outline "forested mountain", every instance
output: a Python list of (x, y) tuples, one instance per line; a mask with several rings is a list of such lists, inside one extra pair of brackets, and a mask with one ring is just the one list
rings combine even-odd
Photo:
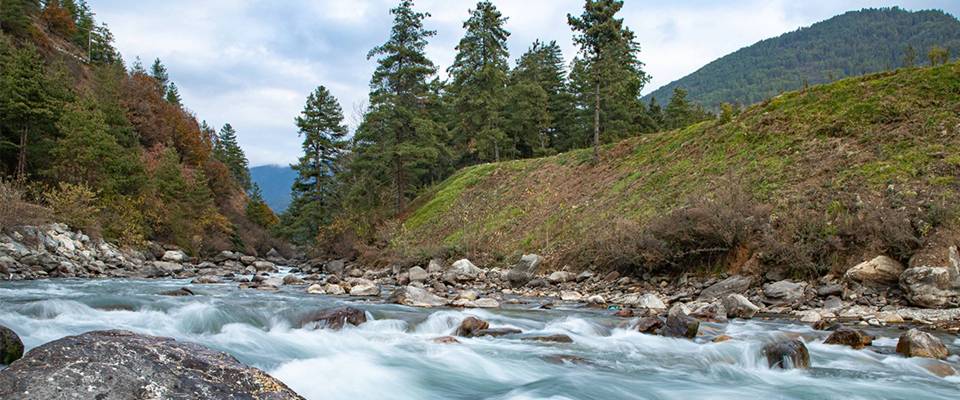
[(297, 176), (297, 172), (288, 166), (280, 165), (265, 165), (250, 168), (250, 174), (252, 182), (259, 186), (263, 198), (267, 205), (274, 211), (278, 213), (284, 212), (290, 204), (291, 198), (291, 187)]
[(27, 200), (49, 208), (53, 218), (107, 239), (134, 245), (149, 239), (175, 244), (195, 254), (231, 249), (266, 251), (272, 246), (265, 229), (277, 221), (250, 181), (246, 159), (237, 142), (237, 132), (227, 123), (218, 132), (186, 108), (164, 64), (158, 58), (147, 69), (137, 57), (129, 71), (113, 45), (113, 37), (106, 25), (96, 23), (93, 12), (84, 0), (3, 0), (0, 16), (0, 169), (5, 203)]
[(743, 105), (753, 104), (783, 92), (809, 85), (833, 81), (845, 77), (893, 69), (904, 66), (928, 65), (932, 62), (929, 56), (947, 50), (951, 59), (960, 55), (960, 21), (941, 11), (928, 10), (913, 12), (894, 7), (849, 12), (778, 37), (764, 40), (714, 61), (691, 74), (658, 89), (645, 97), (665, 104), (677, 87), (687, 90), (689, 100), (715, 110), (724, 102)]

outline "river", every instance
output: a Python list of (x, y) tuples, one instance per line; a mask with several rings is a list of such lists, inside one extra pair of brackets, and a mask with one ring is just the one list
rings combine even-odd
[[(191, 285), (181, 280), (50, 280), (0, 283), (0, 323), (19, 333), (28, 349), (65, 336), (101, 329), (123, 329), (198, 343), (230, 353), (245, 363), (264, 369), (309, 399), (878, 399), (960, 399), (960, 377), (938, 378), (924, 367), (929, 360), (903, 358), (893, 353), (900, 330), (869, 331), (879, 337), (871, 348), (859, 351), (820, 343), (827, 335), (803, 325), (782, 321), (735, 321), (728, 324), (703, 324), (700, 332), (708, 337), (694, 341), (645, 335), (620, 327), (625, 321), (611, 316), (609, 311), (570, 305), (542, 311), (533, 303), (507, 304), (495, 310), (420, 309), (363, 299), (307, 295), (301, 287), (287, 287), (276, 293), (237, 289), (236, 284)], [(516, 327), (528, 334), (566, 334), (575, 340), (573, 344), (543, 343), (503, 338), (460, 338), (460, 344), (437, 344), (431, 339), (449, 335), (468, 314), (490, 321), (492, 327)], [(770, 370), (759, 353), (764, 343), (779, 336), (800, 336), (811, 350), (811, 370)], [(362, 308), (372, 320), (358, 327), (337, 331), (297, 329), (294, 322), (308, 311), (345, 304)], [(952, 355), (948, 363), (960, 371), (959, 339), (943, 335)], [(159, 292), (190, 286), (198, 295), (189, 297), (159, 296)], [(728, 334), (734, 340), (713, 344), (709, 335)]]

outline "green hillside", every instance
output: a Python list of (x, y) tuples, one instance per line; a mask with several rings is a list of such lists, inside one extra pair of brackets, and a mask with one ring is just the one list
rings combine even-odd
[(664, 104), (677, 86), (688, 90), (688, 99), (715, 110), (723, 102), (749, 105), (786, 91), (800, 89), (805, 83), (814, 84), (830, 82), (841, 78), (888, 70), (903, 66), (907, 63), (907, 50), (910, 46), (915, 52), (914, 65), (928, 65), (927, 52), (935, 45), (952, 50), (952, 59), (960, 54), (960, 21), (945, 12), (929, 10), (912, 12), (897, 8), (883, 8), (849, 12), (781, 36), (764, 40), (714, 61), (689, 75), (662, 87), (646, 96), (647, 101), (652, 97)]
[(549, 266), (583, 268), (590, 265), (632, 271), (663, 268), (686, 269), (696, 266), (746, 268), (751, 257), (766, 268), (782, 267), (796, 275), (819, 275), (870, 254), (885, 253), (905, 261), (929, 239), (959, 225), (954, 213), (960, 177), (960, 63), (934, 67), (905, 69), (849, 79), (781, 95), (733, 116), (703, 123), (680, 130), (646, 135), (604, 147), (600, 164), (592, 164), (589, 149), (544, 158), (478, 165), (462, 170), (417, 199), (390, 232), (390, 248), (408, 258), (463, 253), (489, 265), (508, 264), (518, 252), (536, 252), (547, 257)]

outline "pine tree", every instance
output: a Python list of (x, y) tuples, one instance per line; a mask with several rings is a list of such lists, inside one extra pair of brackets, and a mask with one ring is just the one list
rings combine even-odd
[(146, 75), (147, 73), (140, 57), (136, 56), (131, 68), (130, 73), (132, 75)]
[(174, 82), (170, 82), (167, 89), (165, 98), (167, 102), (178, 106), (182, 106), (182, 100), (177, 87)]
[(159, 58), (156, 58), (154, 62), (151, 67), (150, 74), (156, 81), (158, 85), (158, 91), (162, 97), (166, 97), (167, 90), (169, 81), (169, 75), (165, 66), (164, 66)]
[(245, 210), (245, 214), (250, 221), (264, 228), (269, 228), (279, 223), (279, 219), (266, 203), (263, 198), (259, 185), (253, 184), (248, 197), (248, 201)]
[(214, 157), (224, 163), (227, 167), (235, 181), (242, 189), (249, 189), (251, 182), (248, 167), (248, 162), (243, 151), (238, 142), (237, 133), (231, 124), (227, 123), (221, 129), (214, 148)]
[(482, 1), (476, 4), (476, 9), (469, 11), (471, 17), (462, 25), (467, 31), (456, 48), (458, 52), (454, 61), (448, 71), (452, 80), (449, 90), (454, 100), (455, 116), (454, 131), (461, 143), (465, 143), (469, 153), (475, 152), (478, 160), (500, 160), (502, 151), (507, 150), (507, 138), (503, 128), (504, 122), (501, 113), (509, 68), (506, 41), (510, 34), (502, 27), (507, 20), (490, 1)]
[[(28, 159), (28, 151), (35, 138), (51, 131), (57, 105), (57, 100), (52, 92), (54, 85), (47, 80), (41, 56), (31, 47), (26, 46), (19, 49), (13, 48), (5, 55), (0, 70), (0, 131), (5, 133), (4, 142), (17, 150), (14, 174), (18, 179), (24, 179), (27, 173)], [(7, 135), (13, 136), (9, 141)]]
[(574, 41), (580, 48), (582, 68), (579, 87), (585, 90), (588, 83), (592, 94), (591, 103), (588, 107), (585, 101), (588, 96), (585, 92), (580, 92), (581, 108), (593, 110), (593, 133), (594, 161), (599, 160), (599, 146), (601, 139), (601, 131), (605, 132), (608, 141), (627, 136), (644, 115), (643, 106), (639, 99), (640, 92), (649, 79), (642, 69), (643, 65), (637, 58), (640, 46), (636, 43), (634, 33), (623, 25), (623, 20), (614, 17), (623, 6), (623, 0), (586, 0), (584, 10), (580, 17), (568, 16), (568, 23), (576, 33)]
[(392, 185), (394, 208), (397, 213), (404, 207), (408, 196), (412, 194), (414, 188), (430, 177), (430, 173), (441, 152), (437, 139), (442, 136), (443, 129), (438, 122), (431, 120), (431, 110), (434, 97), (428, 79), (436, 73), (436, 67), (425, 55), (426, 40), (435, 35), (435, 31), (424, 29), (423, 22), (430, 14), (413, 11), (413, 0), (404, 0), (390, 12), (395, 17), (389, 41), (369, 51), (368, 58), (378, 57), (376, 69), (371, 80), (371, 88), (368, 111), (355, 137), (355, 150), (359, 153), (352, 167), (365, 174), (387, 180)]
[(655, 131), (659, 131), (665, 128), (665, 119), (663, 111), (659, 103), (653, 95), (651, 98), (647, 110), (650, 117), (655, 125)]
[(308, 96), (304, 109), (295, 121), (303, 138), (302, 150), (304, 154), (294, 168), (299, 173), (292, 188), (294, 196), (304, 196), (317, 203), (323, 212), (324, 218), (316, 223), (328, 224), (332, 213), (326, 210), (334, 206), (331, 182), (334, 180), (336, 158), (341, 154), (346, 145), (345, 139), (348, 131), (343, 122), (342, 108), (327, 88), (321, 86)]
[[(525, 133), (517, 125), (529, 126), (547, 123), (537, 135), (542, 141), (543, 155), (549, 147), (553, 151), (564, 151), (573, 148), (571, 136), (575, 135), (574, 122), (575, 113), (573, 96), (570, 92), (566, 78), (565, 63), (560, 46), (554, 41), (544, 43), (538, 40), (517, 61), (516, 65), (510, 76), (511, 103), (508, 107), (510, 134), (514, 141)], [(546, 96), (546, 116), (536, 113), (531, 114), (521, 111), (535, 103), (539, 95), (532, 89), (524, 86), (533, 84), (539, 87)], [(523, 98), (522, 92), (528, 92), (534, 98)], [(523, 106), (516, 106), (516, 101), (529, 103)], [(534, 154), (526, 154), (521, 150), (522, 156), (530, 156)]]
[(916, 51), (912, 46), (908, 45), (904, 51), (903, 66), (909, 68), (911, 68), (915, 66), (917, 56)]
[(41, 2), (38, 0), (0, 0), (0, 31), (8, 33), (17, 36), (25, 36), (29, 33), (33, 16), (39, 14), (41, 9)]

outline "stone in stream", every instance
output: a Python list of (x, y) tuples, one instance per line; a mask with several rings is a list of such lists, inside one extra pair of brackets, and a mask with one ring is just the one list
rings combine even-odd
[(487, 336), (496, 337), (518, 334), (522, 333), (521, 329), (511, 328), (506, 328), (489, 328), (483, 329), (476, 331), (473, 335), (477, 337)]
[(568, 335), (560, 334), (554, 334), (556, 335), (536, 336), (530, 336), (522, 338), (520, 340), (529, 341), (547, 342), (558, 343), (573, 343), (573, 340)]
[(683, 337), (691, 339), (696, 337), (699, 329), (700, 321), (695, 318), (689, 316), (683, 312), (682, 308), (678, 305), (670, 309), (664, 325), (660, 330), (660, 335), (667, 337), (674, 337), (676, 338)]
[(24, 346), (18, 335), (12, 330), (4, 326), (0, 325), (0, 364), (8, 365), (22, 357), (24, 352)]
[(32, 350), (22, 359), (0, 372), (0, 398), (24, 400), (50, 400), (82, 398), (104, 400), (141, 399), (299, 399), (303, 399), (282, 383), (261, 370), (244, 365), (230, 355), (195, 344), (167, 338), (135, 334), (131, 332), (114, 330), (89, 332), (78, 336), (69, 336), (43, 345)]
[(641, 333), (653, 334), (663, 327), (663, 321), (660, 317), (650, 316), (639, 319), (633, 329)]
[(380, 290), (379, 286), (372, 282), (367, 281), (356, 284), (352, 287), (349, 292), (350, 296), (380, 296)]
[(472, 316), (469, 316), (462, 321), (456, 331), (456, 336), (465, 337), (474, 337), (478, 332), (489, 328), (489, 323), (485, 321)]
[(223, 282), (219, 277), (211, 275), (203, 275), (192, 280), (191, 283), (194, 284), (219, 284)]
[(873, 337), (860, 330), (842, 327), (833, 331), (824, 342), (824, 344), (845, 345), (858, 350), (863, 348), (872, 344)]
[(406, 305), (413, 307), (441, 307), (448, 303), (447, 299), (437, 296), (422, 288), (411, 286), (407, 286), (396, 289), (390, 296), (389, 301), (393, 303)]
[(789, 339), (770, 343), (764, 346), (763, 353), (768, 362), (770, 368), (790, 369), (794, 368), (803, 369), (809, 368), (810, 364), (810, 358), (808, 349), (802, 341), (798, 339)]
[(735, 293), (724, 296), (722, 303), (726, 311), (727, 318), (734, 318), (749, 319), (754, 317), (759, 310), (759, 308), (748, 300), (745, 296)]
[(949, 355), (947, 349), (940, 339), (928, 333), (915, 329), (911, 329), (901, 335), (896, 347), (896, 352), (908, 357), (920, 357), (938, 359), (945, 359)]
[(459, 344), (460, 342), (455, 337), (449, 336), (445, 336), (441, 337), (437, 337), (432, 340), (433, 343), (442, 344)]
[(179, 289), (158, 293), (161, 295), (177, 297), (184, 296), (193, 296), (196, 294), (191, 290), (187, 288), (183, 287)]
[(315, 311), (300, 319), (299, 327), (312, 327), (316, 329), (323, 328), (338, 330), (342, 328), (347, 324), (355, 326), (359, 326), (367, 321), (366, 313), (362, 310), (347, 306), (335, 308)]

